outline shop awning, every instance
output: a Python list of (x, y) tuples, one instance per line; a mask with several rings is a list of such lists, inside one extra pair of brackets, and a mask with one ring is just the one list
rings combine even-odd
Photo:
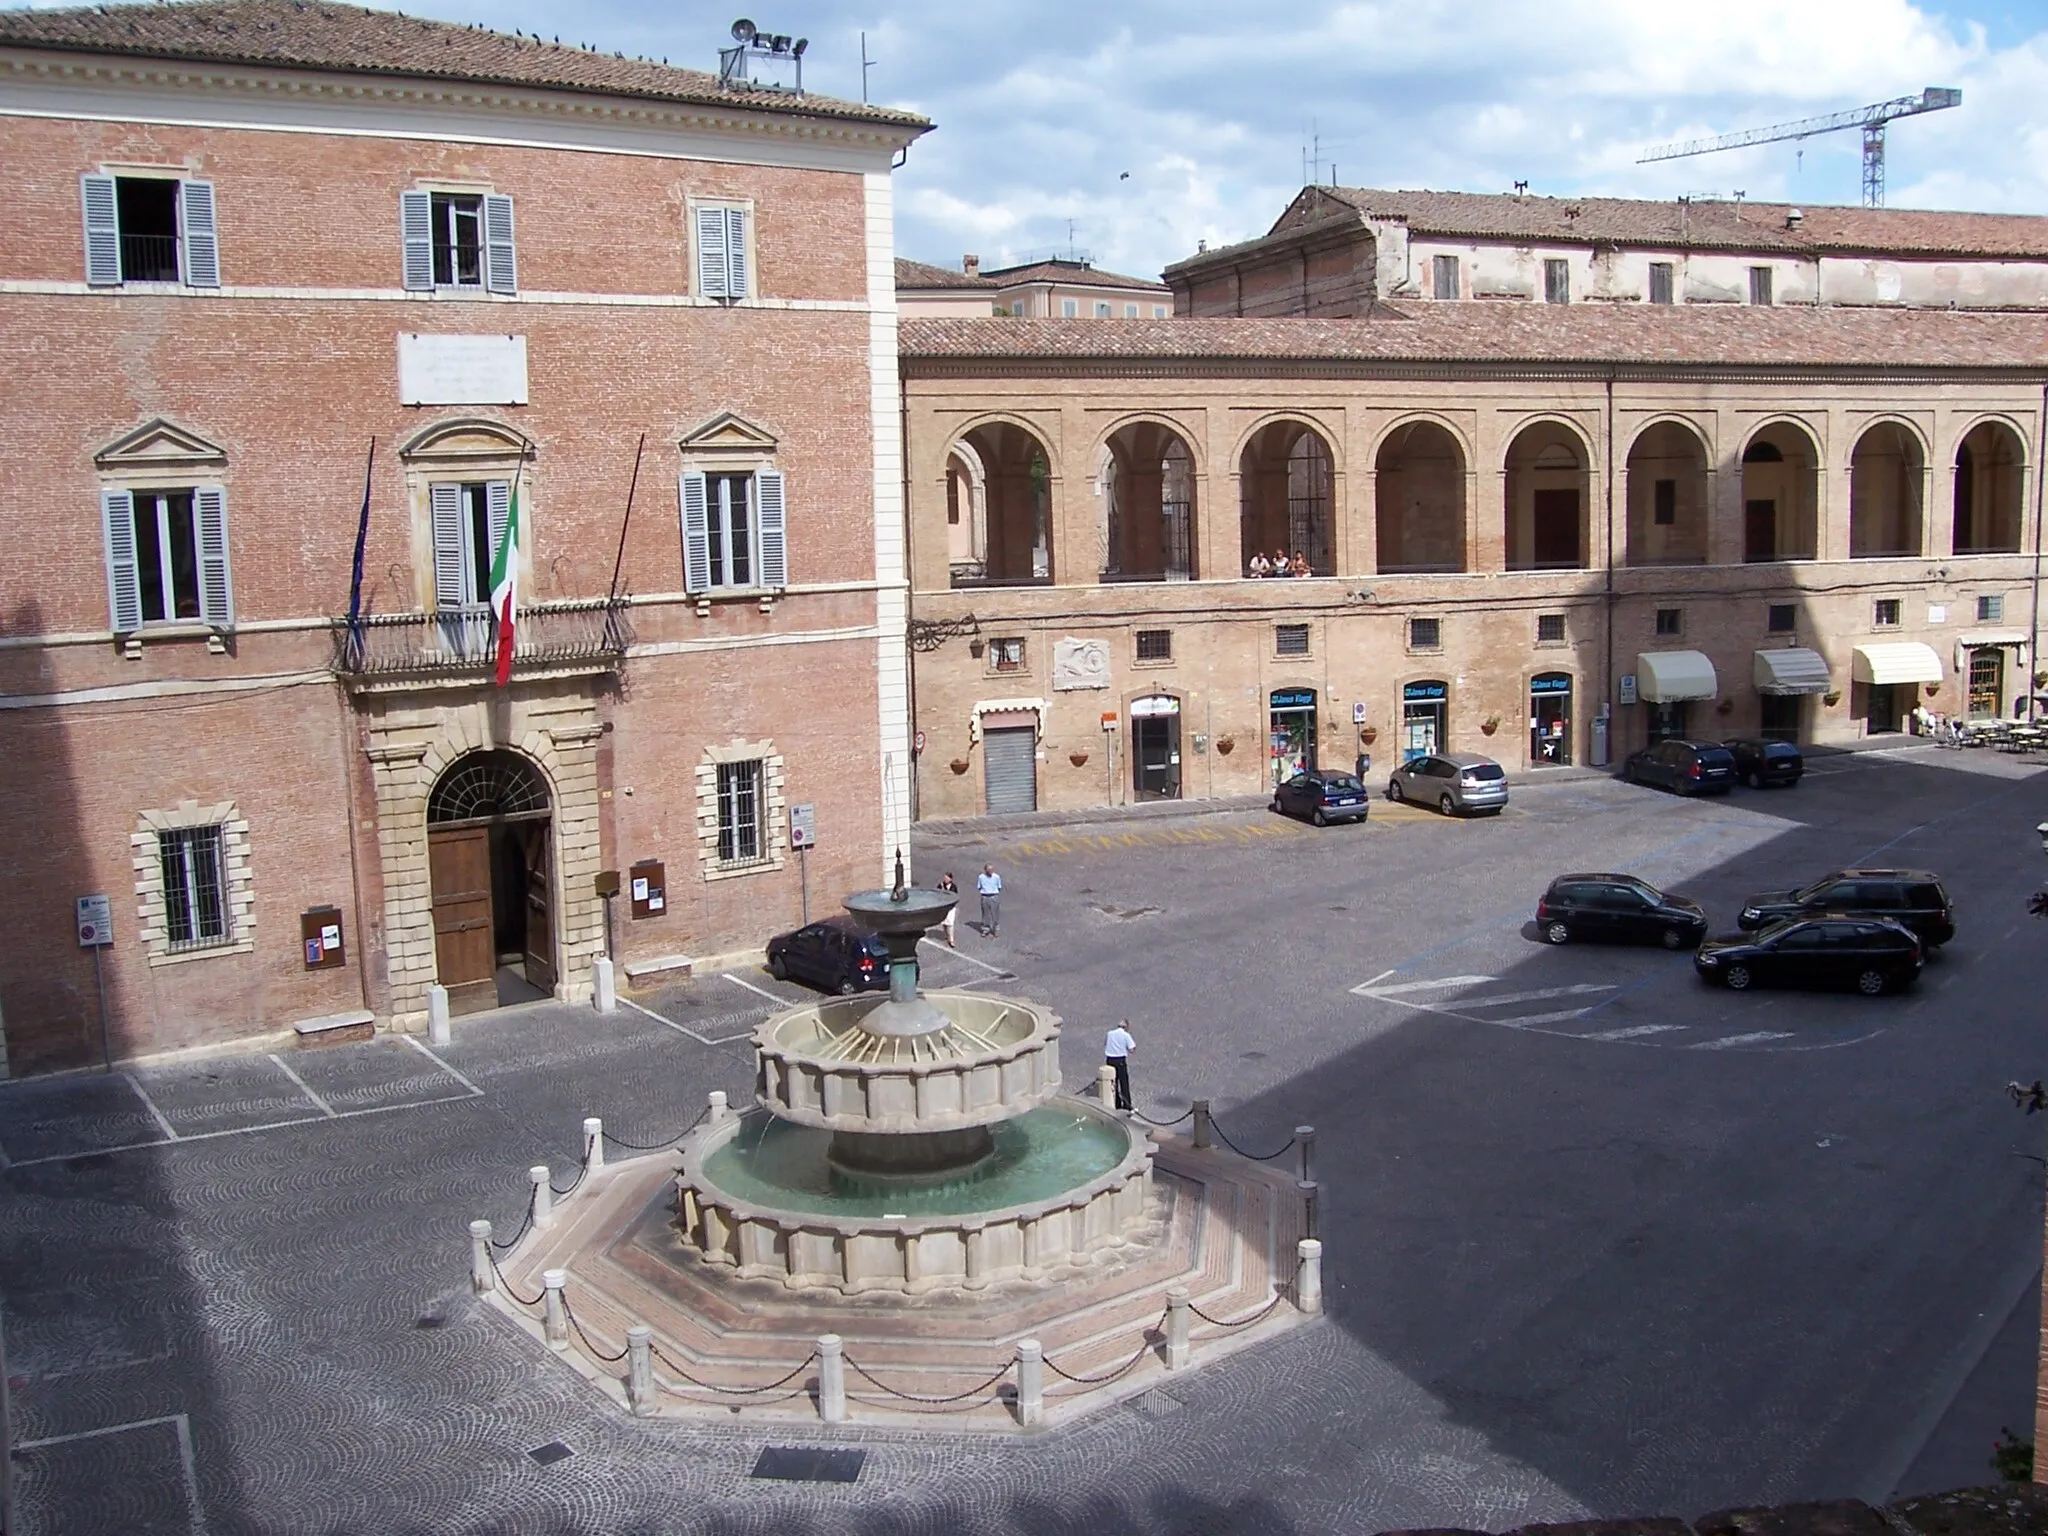
[(1754, 685), (1758, 693), (1773, 696), (1790, 696), (1824, 694), (1832, 686), (1828, 665), (1824, 657), (1810, 648), (1786, 647), (1754, 652)]
[(1878, 685), (1936, 682), (1943, 680), (1943, 669), (1938, 655), (1929, 645), (1917, 642), (1881, 642), (1855, 645), (1852, 674), (1855, 681)]
[(1638, 654), (1638, 695), (1643, 701), (1651, 703), (1672, 703), (1717, 697), (1718, 681), (1712, 662), (1704, 653), (1688, 650), (1645, 653)]

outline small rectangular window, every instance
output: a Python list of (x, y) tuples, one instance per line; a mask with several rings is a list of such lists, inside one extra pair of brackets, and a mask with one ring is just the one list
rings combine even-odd
[(752, 473), (684, 471), (681, 488), (686, 592), (700, 593), (716, 589), (780, 589), (788, 584), (784, 476), (780, 470), (764, 469)]
[(1153, 318), (1167, 318), (1169, 314), (1167, 306), (1163, 305), (1154, 305), (1152, 312)]
[(1770, 633), (1777, 634), (1794, 632), (1796, 628), (1796, 604), (1773, 604), (1768, 606), (1767, 617), (1767, 626)]
[(1897, 627), (1901, 621), (1902, 602), (1898, 599), (1878, 599), (1874, 601), (1873, 618), (1873, 626), (1882, 628)]
[(1063, 299), (1062, 304), (1062, 317), (1067, 318), (1076, 318), (1078, 314), (1078, 301), (1074, 299)]
[(1460, 298), (1460, 260), (1454, 255), (1439, 255), (1432, 258), (1433, 286), (1434, 298), (1441, 300), (1454, 300)]
[(1675, 526), (1677, 481), (1670, 479), (1660, 479), (1654, 482), (1654, 498), (1653, 519), (1655, 524), (1661, 526)]
[(95, 175), (81, 177), (88, 284), (111, 287), (127, 283), (161, 283), (213, 288), (221, 286), (213, 183), (164, 177)]
[(1649, 303), (1670, 306), (1674, 301), (1674, 264), (1667, 262), (1651, 262), (1649, 266)]
[(995, 672), (1022, 672), (1026, 665), (1026, 643), (1022, 637), (996, 638), (989, 643), (989, 668)]
[(482, 287), (483, 215), (481, 195), (431, 194), (433, 269), (435, 287)]
[(1982, 623), (1993, 623), (2002, 622), (2004, 618), (2004, 599), (2002, 594), (1995, 595), (1980, 595), (1976, 602), (1977, 622)]
[(758, 760), (719, 764), (717, 770), (718, 828), (718, 858), (723, 863), (740, 863), (758, 860), (763, 857), (762, 829), (763, 763)]
[(1758, 266), (1749, 268), (1749, 292), (1751, 305), (1770, 306), (1773, 302), (1773, 269), (1767, 266)]
[(232, 937), (230, 913), (225, 899), (224, 828), (218, 825), (159, 831), (159, 859), (165, 903), (164, 921), (169, 950), (173, 952), (228, 942)]
[(1172, 659), (1172, 631), (1163, 629), (1139, 630), (1136, 635), (1136, 659), (1140, 661), (1167, 661)]
[(1661, 608), (1656, 610), (1655, 619), (1655, 633), (1659, 636), (1675, 636), (1682, 633), (1682, 610), (1675, 608)]
[(1570, 299), (1569, 274), (1569, 262), (1563, 259), (1552, 258), (1544, 260), (1545, 300), (1551, 303), (1568, 303)]
[(712, 205), (694, 207), (697, 253), (697, 291), (701, 297), (738, 300), (755, 296), (751, 276), (753, 262), (750, 246), (751, 210), (745, 207)]
[(1134, 303), (1127, 303), (1124, 307), (1124, 318), (1139, 318), (1139, 306)]
[(1095, 318), (1106, 319), (1113, 317), (1113, 305), (1107, 301), (1096, 301), (1094, 308)]
[(1305, 624), (1280, 624), (1275, 626), (1276, 656), (1305, 656), (1310, 654), (1309, 626)]
[(1426, 651), (1439, 649), (1441, 641), (1441, 620), (1433, 617), (1427, 618), (1410, 618), (1408, 642), (1410, 650)]
[(1537, 628), (1536, 639), (1539, 644), (1552, 644), (1565, 642), (1567, 638), (1566, 617), (1562, 614), (1538, 614), (1537, 619)]

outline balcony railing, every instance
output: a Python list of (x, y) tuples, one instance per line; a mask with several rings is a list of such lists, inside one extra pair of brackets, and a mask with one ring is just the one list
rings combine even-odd
[[(420, 614), (367, 615), (352, 628), (346, 618), (333, 619), (334, 671), (344, 677), (360, 679), (481, 675), (490, 672), (496, 657), (496, 624), (490, 608), (479, 607)], [(592, 599), (538, 605), (518, 611), (515, 630), (514, 673), (571, 664), (595, 664), (602, 670), (617, 670), (633, 637), (625, 599)]]

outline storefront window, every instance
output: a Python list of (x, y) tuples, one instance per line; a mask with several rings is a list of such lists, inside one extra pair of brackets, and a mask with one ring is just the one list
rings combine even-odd
[(1316, 766), (1316, 691), (1311, 689), (1274, 690), (1270, 696), (1270, 753), (1271, 782), (1276, 787), (1297, 773)]
[(1970, 649), (1968, 660), (1968, 713), (1970, 717), (1998, 717), (2003, 714), (2005, 653), (2002, 648), (1986, 646)]
[(1654, 743), (1668, 739), (1684, 739), (1686, 735), (1686, 722), (1687, 706), (1684, 701), (1672, 702), (1652, 702), (1649, 707), (1649, 742)]
[(1130, 706), (1131, 752), (1134, 797), (1140, 800), (1179, 798), (1181, 792), (1180, 727), (1180, 701), (1171, 695), (1151, 695), (1135, 699)]
[(1447, 734), (1447, 684), (1436, 679), (1404, 684), (1401, 752), (1403, 763), (1446, 750)]
[(1529, 720), (1530, 732), (1529, 760), (1532, 764), (1552, 766), (1569, 765), (1572, 761), (1572, 678), (1566, 673), (1545, 673), (1531, 679)]

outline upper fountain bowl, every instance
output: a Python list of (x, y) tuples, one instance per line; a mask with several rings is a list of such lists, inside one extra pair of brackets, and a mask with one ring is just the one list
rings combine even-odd
[(857, 893), (844, 899), (842, 906), (874, 931), (885, 936), (919, 935), (938, 925), (959, 900), (957, 893), (900, 887), (902, 898), (890, 889), (876, 889)]

